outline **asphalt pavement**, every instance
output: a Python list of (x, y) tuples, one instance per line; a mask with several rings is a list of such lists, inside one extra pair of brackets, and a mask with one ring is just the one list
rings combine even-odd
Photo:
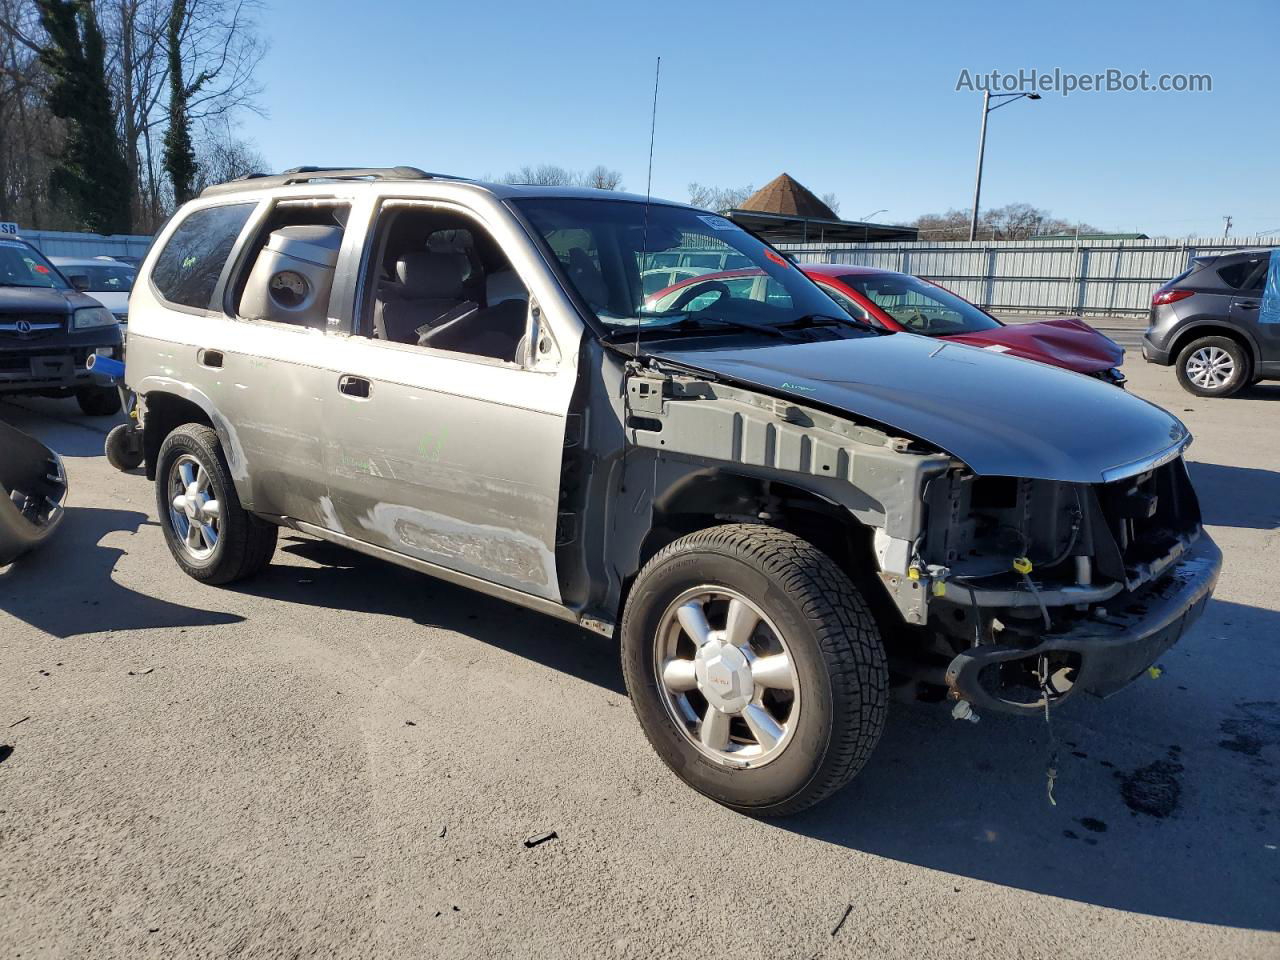
[[(793, 819), (757, 822), (693, 794), (651, 752), (631, 712), (611, 641), (479, 595), (286, 532), (266, 574), (233, 588), (207, 588), (181, 575), (165, 548), (146, 478), (114, 472), (101, 454), (109, 419), (82, 418), (71, 401), (0, 402), (0, 417), (48, 442), (67, 459), (72, 505), (54, 542), (0, 574), (0, 956), (25, 958), (320, 957), (619, 957), (1278, 958), (1280, 950), (1280, 384), (1259, 386), (1236, 400), (1196, 400), (1130, 352), (1130, 388), (1182, 416), (1198, 438), (1188, 454), (1209, 530), (1226, 552), (1224, 575), (1204, 618), (1160, 661), (1161, 671), (1104, 702), (1068, 703), (1046, 724), (991, 715), (965, 724), (932, 704), (894, 704), (884, 739), (864, 772), (832, 801)], [(1046, 766), (1055, 741), (1059, 755), (1054, 806), (1046, 793)]]

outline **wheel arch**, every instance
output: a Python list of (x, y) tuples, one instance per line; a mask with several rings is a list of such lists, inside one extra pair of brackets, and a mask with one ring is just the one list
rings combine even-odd
[(1245, 349), (1252, 367), (1257, 365), (1260, 355), (1260, 349), (1250, 333), (1240, 328), (1215, 319), (1208, 319), (1201, 321), (1194, 321), (1177, 333), (1170, 346), (1169, 353), (1172, 362), (1176, 364), (1179, 356), (1188, 344), (1205, 337), (1220, 336), (1240, 343)]
[(145, 412), (143, 441), (146, 475), (149, 480), (155, 480), (157, 458), (163, 441), (174, 429), (187, 423), (200, 423), (216, 429), (213, 404), (205, 394), (189, 386), (165, 382), (149, 384), (147, 379), (138, 384), (137, 393), (142, 398)]

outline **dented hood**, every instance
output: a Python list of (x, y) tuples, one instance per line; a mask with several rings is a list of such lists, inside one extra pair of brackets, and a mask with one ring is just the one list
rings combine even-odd
[(949, 335), (945, 339), (955, 342), (984, 347), (1051, 364), (1082, 373), (1091, 373), (1112, 368), (1122, 364), (1124, 357), (1124, 349), (1077, 317), (1063, 317), (1044, 321), (1008, 325), (972, 333)]
[(846, 412), (918, 438), (962, 460), (976, 473), (1086, 483), (1102, 482), (1129, 473), (1125, 469), (1150, 458), (1168, 456), (1189, 438), (1184, 424), (1163, 409), (1094, 378), (983, 349), (909, 334), (803, 343), (760, 342), (729, 348), (690, 349), (689, 344), (653, 343), (649, 355), (810, 404)]

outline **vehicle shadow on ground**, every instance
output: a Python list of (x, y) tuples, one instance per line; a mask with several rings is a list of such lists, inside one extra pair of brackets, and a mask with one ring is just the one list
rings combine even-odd
[(89, 417), (81, 415), (75, 400), (56, 400), (47, 398), (24, 397), (11, 400), (0, 399), (0, 419), (14, 427), (36, 437), (61, 456), (74, 458), (104, 456), (105, 436), (114, 425), (124, 420), (123, 416)]
[(1092, 700), (1063, 705), (1054, 721), (1058, 752), (1055, 805), (1048, 803), (1046, 774), (1051, 748), (1046, 725), (1041, 720), (984, 714), (977, 725), (952, 720), (947, 709), (925, 704), (893, 704), (887, 729), (865, 770), (834, 799), (797, 817), (775, 821), (780, 828), (835, 844), (963, 877), (1110, 908), (1184, 920), (1262, 930), (1280, 930), (1280, 855), (1272, 848), (1280, 828), (1276, 764), (1280, 762), (1280, 698), (1232, 701), (1230, 674), (1248, 669), (1252, 652), (1280, 635), (1280, 613), (1216, 600), (1211, 605), (1214, 634), (1230, 624), (1229, 653), (1216, 679), (1204, 679), (1201, 651), (1177, 660), (1178, 647), (1168, 654), (1177, 680), (1141, 681), (1105, 703)]
[(1188, 461), (1188, 469), (1200, 503), (1205, 524), (1267, 530), (1280, 528), (1280, 472), (1222, 464)]
[(611, 640), (555, 619), (323, 541), (282, 533), (277, 550), (316, 563), (315, 569), (277, 564), (234, 589), (250, 595), (308, 605), (383, 615), (466, 634), (486, 644), (625, 696), (617, 644)]
[(1280, 401), (1280, 383), (1268, 383), (1264, 382), (1247, 387), (1236, 396), (1241, 399)]
[[(143, 512), (71, 506), (49, 541), (0, 573), (0, 610), (58, 638), (108, 631), (199, 626), (240, 622), (244, 617), (172, 603), (126, 588), (113, 579), (113, 569), (125, 550), (99, 543), (107, 535), (122, 532), (135, 535), (143, 525), (155, 525)], [(60, 584), (62, 589), (50, 589), (50, 584)]]

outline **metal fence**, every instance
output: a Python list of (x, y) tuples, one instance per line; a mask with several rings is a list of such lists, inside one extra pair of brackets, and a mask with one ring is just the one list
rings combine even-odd
[(114, 235), (108, 236), (89, 233), (55, 231), (21, 230), (18, 235), (29, 242), (47, 256), (61, 256), (86, 258), (117, 255), (143, 257), (154, 238), (144, 235)]
[(1264, 237), (1134, 240), (1028, 241), (777, 244), (803, 262), (826, 262), (870, 266), (917, 275), (939, 283), (985, 308), (1006, 312), (1106, 315), (1146, 314), (1152, 294), (1160, 285), (1187, 269), (1193, 257), (1255, 247), (1275, 247), (1280, 241), (1274, 236)]

